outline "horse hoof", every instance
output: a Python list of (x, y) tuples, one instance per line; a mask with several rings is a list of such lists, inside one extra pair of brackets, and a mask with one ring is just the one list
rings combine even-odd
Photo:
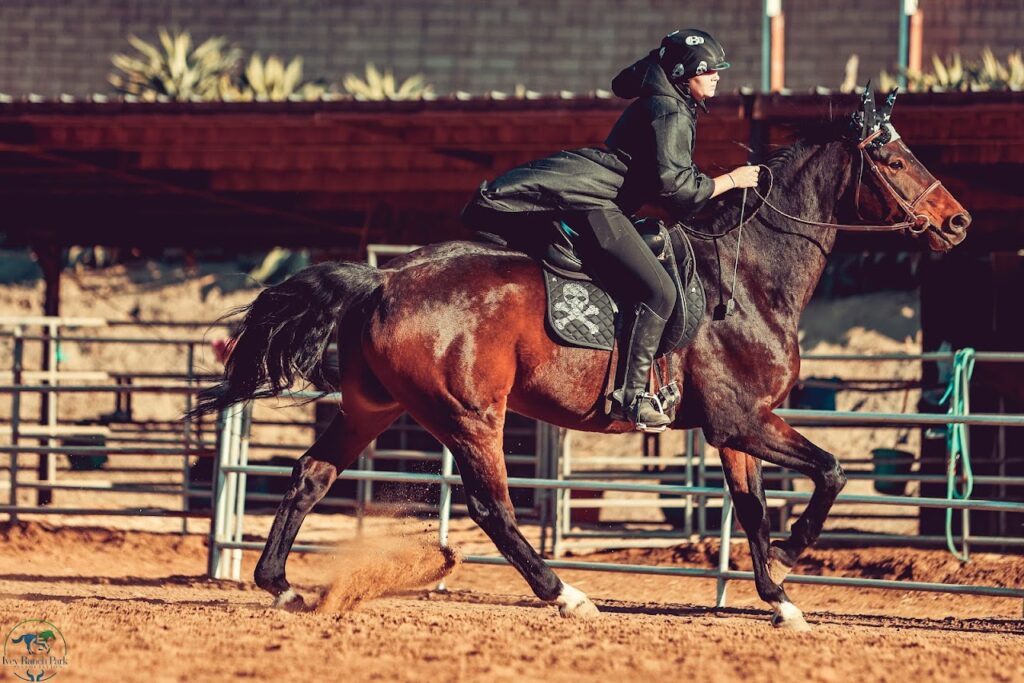
[(563, 618), (580, 619), (586, 620), (595, 618), (600, 616), (600, 611), (588, 598), (582, 602), (572, 607), (565, 605), (559, 605), (559, 613)]
[(591, 619), (599, 616), (600, 612), (584, 593), (568, 584), (563, 584), (562, 592), (554, 602), (559, 607), (559, 613), (563, 618), (584, 619)]
[(772, 626), (778, 629), (803, 633), (804, 632), (809, 632), (811, 628), (804, 618), (801, 610), (791, 603), (785, 602), (780, 604), (776, 607), (771, 619)]
[(305, 611), (306, 607), (304, 599), (292, 589), (289, 589), (275, 597), (272, 607), (276, 609), (282, 609), (286, 611), (295, 612)]

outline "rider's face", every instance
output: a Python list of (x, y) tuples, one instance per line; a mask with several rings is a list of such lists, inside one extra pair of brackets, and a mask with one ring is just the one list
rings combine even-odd
[(694, 77), (689, 80), (690, 91), (696, 101), (700, 101), (712, 97), (716, 94), (717, 85), (720, 78), (718, 71), (711, 70)]

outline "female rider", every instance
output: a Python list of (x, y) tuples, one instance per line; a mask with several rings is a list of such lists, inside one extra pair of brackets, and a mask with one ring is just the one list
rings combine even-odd
[(655, 50), (620, 73), (611, 84), (616, 96), (635, 100), (625, 109), (605, 141), (605, 147), (563, 151), (510, 170), (492, 181), (483, 183), (461, 215), (470, 227), (505, 234), (532, 228), (529, 220), (562, 220), (579, 235), (574, 241), (577, 251), (617, 300), (633, 307), (622, 385), (613, 394), (615, 419), (632, 421), (639, 430), (662, 431), (670, 421), (647, 388), (652, 362), (677, 296), (672, 281), (627, 217), (647, 202), (663, 206), (671, 215), (683, 217), (694, 213), (711, 198), (735, 188), (756, 187), (759, 167), (746, 165), (714, 178), (701, 173), (692, 161), (698, 106), (706, 111), (706, 100), (714, 96), (721, 72), (730, 66), (718, 41), (702, 30), (686, 29), (670, 33)]

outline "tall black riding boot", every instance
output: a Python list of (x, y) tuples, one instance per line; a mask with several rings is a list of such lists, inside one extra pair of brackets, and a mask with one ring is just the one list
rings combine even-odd
[(664, 430), (671, 420), (664, 412), (658, 398), (653, 394), (646, 392), (654, 355), (657, 351), (667, 321), (656, 314), (645, 304), (640, 304), (637, 309), (629, 339), (622, 386), (613, 393), (612, 397), (618, 404), (612, 414), (614, 418), (635, 422), (637, 430), (659, 432)]

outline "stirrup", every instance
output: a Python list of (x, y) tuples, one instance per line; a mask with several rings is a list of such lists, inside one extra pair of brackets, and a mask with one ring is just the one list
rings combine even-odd
[[(636, 395), (630, 411), (633, 423), (636, 431), (642, 431), (648, 433), (660, 433), (666, 430), (671, 421), (671, 417), (665, 412), (664, 405), (659, 394), (654, 394), (646, 392), (641, 392)], [(664, 425), (649, 425), (640, 420), (640, 411), (643, 401), (647, 401), (660, 415), (665, 417), (667, 421)]]

